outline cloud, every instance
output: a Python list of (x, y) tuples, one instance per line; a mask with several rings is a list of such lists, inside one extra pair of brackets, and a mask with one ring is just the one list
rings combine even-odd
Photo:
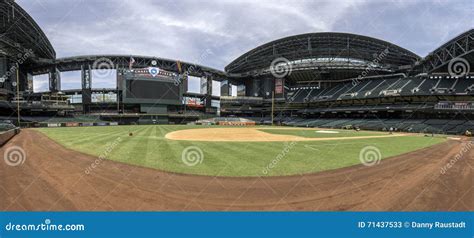
[(49, 88), (49, 86), (48, 75), (41, 75), (39, 76), (35, 76), (33, 79), (33, 91), (36, 92), (43, 92), (48, 90)]

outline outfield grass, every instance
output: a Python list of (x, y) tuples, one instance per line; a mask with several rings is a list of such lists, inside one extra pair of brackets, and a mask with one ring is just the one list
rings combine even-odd
[[(446, 140), (441, 137), (433, 137), (411, 136), (384, 138), (326, 141), (284, 142), (207, 142), (175, 141), (166, 139), (165, 135), (169, 132), (186, 129), (203, 128), (201, 126), (148, 125), (146, 126), (87, 127), (51, 128), (42, 128), (38, 130), (68, 148), (96, 156), (105, 156), (111, 160), (163, 170), (181, 173), (220, 176), (273, 176), (309, 173), (345, 167), (361, 163), (359, 159), (359, 153), (366, 146), (374, 146), (380, 150), (383, 158), (394, 156), (439, 143)], [(204, 156), (201, 163), (194, 166), (187, 166), (182, 159), (183, 150), (192, 146), (200, 149)], [(307, 137), (317, 133), (311, 130), (307, 131), (284, 129), (286, 130), (273, 129), (264, 131), (271, 133), (291, 134)], [(356, 136), (381, 134), (376, 132), (357, 132)], [(318, 134), (318, 136), (340, 136), (344, 133), (334, 134)], [(128, 136), (131, 131), (134, 136)]]

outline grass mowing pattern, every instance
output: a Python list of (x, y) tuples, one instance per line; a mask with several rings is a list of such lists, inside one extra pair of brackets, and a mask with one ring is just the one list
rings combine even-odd
[[(108, 153), (107, 159), (168, 171), (181, 173), (220, 176), (272, 176), (291, 175), (309, 173), (345, 167), (361, 163), (359, 159), (359, 153), (363, 147), (371, 145), (377, 147), (381, 152), (383, 158), (394, 156), (446, 141), (446, 138), (436, 137), (408, 136), (403, 137), (326, 141), (293, 142), (292, 146), (286, 142), (209, 142), (175, 141), (166, 139), (165, 135), (170, 132), (178, 130), (198, 128), (204, 128), (202, 126), (149, 125), (143, 126), (77, 127), (53, 128), (43, 128), (37, 129), (54, 140), (68, 148), (95, 156), (103, 155), (110, 144), (120, 137), (122, 141)], [(203, 162), (194, 166), (188, 166), (181, 160), (183, 150), (190, 146), (197, 146), (204, 152)], [(284, 155), (268, 173), (263, 173), (264, 169), (279, 156)], [(284, 133), (300, 133), (303, 131), (290, 130), (286, 129)], [(131, 131), (134, 136), (128, 136)], [(329, 134), (334, 136), (339, 134)], [(277, 130), (268, 130), (273, 132)]]

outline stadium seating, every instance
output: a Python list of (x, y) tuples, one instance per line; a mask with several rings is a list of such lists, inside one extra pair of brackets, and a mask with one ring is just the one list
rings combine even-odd
[(0, 124), (0, 132), (11, 130), (16, 128), (16, 126), (9, 122), (5, 121), (1, 121)]
[(316, 119), (306, 118), (289, 118), (281, 123), (288, 126), (309, 127), (315, 127), (336, 129), (353, 128), (357, 127), (363, 130), (368, 130), (387, 131), (391, 128), (401, 132), (425, 133), (448, 134), (462, 134), (467, 130), (474, 131), (474, 122), (467, 120), (462, 120), (458, 119), (454, 120), (438, 119), (431, 119), (427, 120), (421, 119), (347, 119), (349, 118), (341, 119), (333, 118), (335, 119), (325, 118)]
[(351, 82), (342, 83), (325, 89), (311, 89), (303, 88), (292, 92), (292, 102), (300, 103), (303, 102), (329, 101), (333, 100), (354, 99), (375, 98), (387, 96), (391, 96), (434, 95), (432, 94), (440, 95), (444, 94), (448, 95), (453, 94), (474, 94), (474, 82), (466, 78), (455, 78), (447, 76), (436, 76), (432, 77), (418, 77), (404, 78), (374, 79), (366, 80), (357, 83)]

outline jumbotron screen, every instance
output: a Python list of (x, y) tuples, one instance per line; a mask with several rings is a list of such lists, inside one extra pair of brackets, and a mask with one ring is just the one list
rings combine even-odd
[(142, 99), (165, 100), (180, 100), (179, 87), (174, 84), (175, 83), (170, 82), (166, 82), (150, 80), (126, 80), (126, 90), (127, 88), (126, 97), (128, 99)]
[(123, 93), (123, 97), (122, 98), (124, 103), (135, 103), (139, 104), (142, 103), (165, 104), (180, 105), (182, 97), (181, 94), (182, 88), (180, 84), (175, 81), (175, 74), (156, 68), (151, 67), (144, 69), (134, 69), (136, 70), (126, 72), (118, 77), (118, 84)]

